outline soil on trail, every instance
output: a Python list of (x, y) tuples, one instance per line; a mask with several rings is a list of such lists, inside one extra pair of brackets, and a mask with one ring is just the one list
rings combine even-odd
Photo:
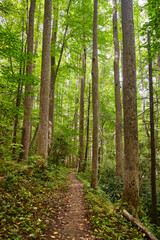
[(78, 240), (82, 239), (87, 240), (92, 240), (94, 239), (92, 233), (91, 226), (87, 218), (85, 202), (83, 195), (83, 184), (77, 179), (75, 175), (75, 171), (72, 170), (70, 174), (69, 173), (70, 183), (69, 189), (66, 195), (63, 195), (63, 199), (60, 199), (60, 201), (58, 204), (58, 210), (56, 215), (57, 216), (53, 218), (53, 221), (49, 231), (47, 234), (46, 239), (48, 240), (59, 239), (64, 240), (62, 239), (68, 240), (66, 239)]

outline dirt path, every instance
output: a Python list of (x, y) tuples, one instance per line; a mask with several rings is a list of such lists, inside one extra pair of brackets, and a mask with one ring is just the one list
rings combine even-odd
[(92, 235), (91, 227), (86, 215), (85, 202), (83, 196), (83, 184), (77, 179), (75, 175), (75, 171), (71, 170), (73, 171), (69, 174), (69, 176), (71, 183), (69, 189), (66, 196), (64, 196), (64, 199), (61, 199), (59, 205), (57, 214), (53, 221), (51, 228), (47, 235), (47, 240), (55, 239), (68, 240), (66, 239), (78, 240), (82, 239), (87, 240), (91, 240), (95, 239)]

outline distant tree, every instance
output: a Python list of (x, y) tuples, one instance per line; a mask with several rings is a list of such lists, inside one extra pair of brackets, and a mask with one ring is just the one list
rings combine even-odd
[(96, 189), (98, 184), (98, 144), (99, 137), (98, 139), (99, 123), (99, 102), (98, 83), (98, 59), (97, 40), (97, 28), (98, 8), (98, 0), (94, 0), (94, 5), (93, 24), (93, 46), (92, 65), (92, 95), (93, 115), (93, 133), (92, 152), (92, 167), (91, 186), (95, 189)]
[(89, 89), (88, 102), (88, 106), (87, 121), (87, 126), (86, 133), (87, 131), (86, 141), (85, 156), (84, 158), (83, 171), (85, 171), (87, 163), (88, 152), (89, 142), (89, 133), (90, 119), (90, 104), (91, 106), (90, 101), (91, 90), (90, 87), (90, 82), (89, 84)]
[[(54, 128), (54, 105), (55, 89), (55, 85), (57, 77), (57, 76), (62, 59), (63, 54), (65, 46), (67, 33), (68, 29), (68, 23), (66, 24), (63, 36), (62, 44), (61, 46), (59, 58), (56, 66), (55, 49), (57, 37), (57, 33), (58, 29), (57, 30), (58, 22), (58, 4), (56, 1), (54, 4), (54, 18), (53, 22), (52, 39), (52, 49), (53, 51), (51, 53), (51, 75), (50, 84), (49, 103), (49, 119), (51, 126), (51, 140), (53, 140)], [(67, 9), (66, 16), (68, 16), (70, 8), (71, 2), (71, 0), (69, 0)]]
[(55, 89), (56, 75), (57, 77), (56, 68), (56, 56), (55, 58), (56, 48), (57, 35), (58, 25), (58, 3), (56, 2), (54, 2), (53, 13), (53, 19), (52, 30), (51, 47), (51, 70), (50, 85), (49, 102), (49, 120), (51, 125), (51, 129), (49, 129), (49, 149), (50, 147), (51, 142), (52, 144), (52, 140), (54, 129), (54, 99)]
[[(38, 155), (42, 157), (44, 161), (44, 165), (47, 165), (48, 149), (48, 131), (49, 111), (49, 86), (50, 66), (50, 53), (51, 33), (51, 20), (52, 4), (52, 0), (45, 0), (44, 19), (43, 39), (42, 54), (42, 60), (41, 75), (41, 79), (40, 100), (40, 113), (39, 111), (40, 119), (39, 125), (38, 142)], [(39, 164), (39, 162), (36, 163)], [(41, 159), (40, 162), (41, 164)]]
[(32, 74), (33, 62), (32, 64), (33, 58), (33, 53), (34, 33), (34, 16), (36, 4), (36, 0), (31, 0), (31, 2), (29, 14), (29, 26), (27, 38), (27, 55), (28, 59), (26, 69), (26, 74), (28, 78), (25, 87), (24, 109), (24, 118), (23, 122), (22, 139), (22, 147), (21, 158), (26, 161), (28, 161), (28, 157), (30, 141), (31, 133), (30, 135), (31, 125), (30, 120), (31, 114), (32, 98), (31, 93), (32, 95), (32, 84), (31, 86), (32, 78)]
[(123, 157), (123, 153), (122, 134), (122, 116), (121, 97), (120, 90), (119, 63), (119, 46), (118, 31), (117, 12), (117, 0), (113, 0), (113, 30), (114, 48), (114, 74), (115, 92), (115, 97), (116, 115), (116, 127), (115, 125), (116, 131), (116, 174), (117, 176), (121, 176), (122, 175)]
[(152, 59), (151, 52), (150, 39), (150, 35), (148, 30), (148, 53), (149, 71), (149, 84), (150, 102), (150, 134), (151, 138), (150, 139), (151, 157), (151, 183), (152, 201), (152, 220), (156, 225), (158, 219), (157, 208), (156, 183), (156, 162), (155, 143), (155, 136), (154, 131), (155, 133), (154, 124), (154, 109), (153, 92), (153, 88), (152, 69)]
[(140, 209), (139, 196), (139, 179), (138, 174), (139, 170), (138, 147), (138, 137), (137, 114), (137, 104), (136, 81), (136, 67), (135, 44), (134, 26), (133, 17), (133, 5), (132, 0), (127, 0), (129, 1), (122, 0), (122, 20), (123, 42), (123, 98), (124, 120), (124, 182), (123, 191), (122, 202), (128, 205), (125, 205), (132, 214), (138, 215)]
[(82, 42), (83, 40), (82, 47), (82, 67), (81, 84), (80, 102), (80, 113), (79, 130), (79, 167), (78, 171), (82, 171), (83, 169), (83, 165), (84, 147), (84, 99), (85, 87), (86, 69), (86, 50), (84, 40), (85, 42), (85, 37), (83, 34), (83, 37)]

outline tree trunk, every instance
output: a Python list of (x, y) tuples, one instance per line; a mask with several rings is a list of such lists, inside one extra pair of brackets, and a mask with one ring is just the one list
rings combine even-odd
[(15, 160), (16, 151), (16, 147), (15, 145), (17, 141), (17, 135), (18, 119), (18, 110), (20, 106), (21, 101), (22, 87), (20, 83), (19, 82), (17, 92), (16, 107), (16, 111), (14, 123), (13, 134), (12, 145), (13, 143), (12, 151), (13, 149), (12, 155), (13, 153), (13, 157)]
[(118, 36), (117, 9), (117, 0), (113, 0), (113, 29), (114, 47), (114, 73), (115, 91), (115, 98), (116, 116), (116, 176), (120, 176), (122, 175), (123, 161), (123, 153), (122, 134), (122, 115), (121, 98), (120, 89), (119, 70), (119, 43)]
[(135, 44), (134, 28), (133, 17), (133, 7), (132, 0), (127, 0), (129, 1), (122, 0), (122, 20), (123, 42), (123, 98), (124, 120), (124, 182), (122, 199), (122, 203), (126, 204), (127, 203), (126, 207), (132, 214), (137, 216), (139, 212), (140, 208), (139, 197), (139, 180), (138, 173), (139, 169), (138, 150), (138, 137), (137, 114), (137, 104), (136, 81), (136, 67)]
[[(48, 130), (49, 110), (49, 85), (50, 65), (50, 58), (51, 28), (51, 18), (52, 0), (45, 0), (44, 19), (43, 39), (42, 54), (42, 58), (41, 79), (40, 100), (40, 114), (39, 112), (40, 118), (39, 126), (38, 143), (38, 154), (44, 161), (43, 165), (47, 166), (48, 148)], [(40, 162), (38, 160), (37, 165), (41, 164), (41, 159)]]
[[(77, 149), (77, 138), (78, 122), (78, 110), (79, 96), (78, 97), (79, 93), (78, 95), (79, 83), (79, 74), (76, 79), (76, 93), (75, 106), (74, 121), (74, 128), (75, 132), (74, 141), (75, 146)], [(76, 154), (74, 154), (72, 163), (73, 167), (77, 167), (78, 165), (78, 156), (77, 158)]]
[[(68, 29), (68, 22), (65, 28), (62, 44), (62, 45), (58, 62), (57, 67), (54, 65), (56, 64), (55, 55), (51, 56), (51, 76), (50, 87), (49, 104), (49, 119), (51, 126), (51, 139), (53, 139), (54, 131), (54, 102), (55, 88), (55, 84), (57, 76), (61, 62), (63, 53), (66, 40), (67, 33)], [(55, 17), (54, 21), (53, 28), (52, 42), (54, 46), (54, 48), (56, 43), (57, 27), (57, 7), (55, 2)], [(71, 2), (71, 0), (69, 0), (68, 4), (67, 13), (66, 15), (68, 16), (69, 11)], [(50, 143), (51, 145), (51, 142)]]
[[(31, 105), (32, 105), (31, 101), (32, 99), (31, 95), (32, 87), (30, 83), (26, 83), (25, 88), (24, 108), (24, 116), (22, 134), (22, 147), (21, 158), (26, 161), (28, 161), (28, 157), (30, 141), (30, 125), (31, 109)], [(26, 74), (29, 80), (27, 80), (28, 82), (31, 81), (32, 69), (32, 62), (33, 48), (34, 30), (34, 16), (36, 4), (36, 0), (31, 0), (31, 2), (29, 14), (29, 29), (27, 39), (27, 53), (28, 59), (26, 69)]]
[[(146, 134), (148, 141), (148, 152), (150, 156), (150, 136), (149, 132), (145, 118), (145, 109), (146, 105), (145, 98), (145, 90), (144, 83), (143, 78), (144, 80), (142, 65), (142, 61), (141, 52), (140, 45), (137, 47), (139, 47), (139, 51), (140, 65), (140, 73), (141, 77), (142, 89), (143, 102), (142, 119), (144, 126)], [(140, 41), (140, 39), (139, 32), (138, 33), (138, 37)], [(137, 26), (138, 28), (139, 30), (139, 25)]]
[(151, 54), (150, 39), (149, 30), (148, 32), (148, 52), (149, 70), (149, 84), (150, 102), (150, 124), (151, 142), (150, 144), (151, 148), (151, 183), (152, 201), (152, 207), (151, 205), (152, 211), (152, 219), (153, 223), (157, 224), (158, 217), (157, 210), (157, 204), (156, 187), (156, 162), (155, 147), (154, 130), (154, 111), (153, 94), (153, 88), (152, 71), (152, 61)]
[(54, 14), (53, 19), (52, 35), (51, 44), (52, 48), (51, 57), (51, 71), (50, 86), (49, 103), (49, 121), (51, 126), (51, 130), (50, 130), (49, 134), (51, 137), (49, 139), (49, 150), (51, 145), (54, 131), (54, 95), (55, 91), (56, 73), (56, 61), (55, 57), (56, 47), (57, 34), (58, 22), (58, 9), (57, 2), (54, 3), (53, 14)]
[[(84, 138), (84, 100), (85, 86), (86, 68), (86, 50), (83, 42), (82, 44), (82, 68), (81, 85), (80, 102), (80, 115), (79, 132), (79, 166), (78, 170), (79, 172), (83, 170), (83, 162)], [(85, 39), (84, 34), (83, 37), (82, 41), (86, 40)]]
[(98, 0), (94, 0), (94, 6), (93, 25), (93, 47), (92, 66), (92, 95), (93, 115), (93, 134), (92, 153), (92, 167), (91, 186), (95, 189), (96, 189), (98, 184), (98, 141), (99, 121), (99, 102), (98, 83), (98, 59), (97, 40), (97, 28), (98, 8)]
[(89, 142), (89, 130), (90, 116), (90, 91), (91, 93), (90, 86), (90, 82), (89, 84), (89, 89), (88, 104), (88, 108), (87, 123), (87, 131), (86, 144), (85, 155), (83, 167), (83, 171), (85, 171), (87, 163), (88, 150)]
[(24, 49), (23, 45), (24, 43), (24, 16), (22, 22), (23, 22), (22, 29), (22, 44), (21, 53), (20, 66), (19, 73), (20, 77), (18, 85), (17, 93), (16, 106), (16, 112), (14, 121), (13, 134), (12, 142), (13, 146), (12, 151), (13, 149), (13, 159), (17, 158), (16, 157), (15, 155), (16, 153), (16, 148), (15, 144), (17, 143), (17, 131), (19, 116), (18, 117), (18, 112), (21, 102), (21, 98), (23, 86), (21, 82), (21, 77), (23, 69), (23, 62), (22, 57)]

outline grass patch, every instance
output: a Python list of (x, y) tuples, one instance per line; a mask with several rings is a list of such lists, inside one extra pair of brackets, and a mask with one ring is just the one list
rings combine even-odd
[[(16, 172), (4, 179), (3, 178), (0, 182), (0, 239), (7, 240), (45, 239), (44, 231), (47, 230), (50, 224), (50, 221), (53, 217), (56, 210), (56, 206), (61, 193), (67, 190), (69, 182), (68, 177), (68, 169), (60, 166), (58, 167), (53, 167), (47, 170), (40, 170), (35, 167), (26, 171), (22, 171)], [(15, 171), (14, 165), (16, 169), (21, 170), (21, 164), (16, 164), (5, 161), (4, 166), (5, 171), (0, 174), (5, 175), (11, 173), (11, 169)]]

